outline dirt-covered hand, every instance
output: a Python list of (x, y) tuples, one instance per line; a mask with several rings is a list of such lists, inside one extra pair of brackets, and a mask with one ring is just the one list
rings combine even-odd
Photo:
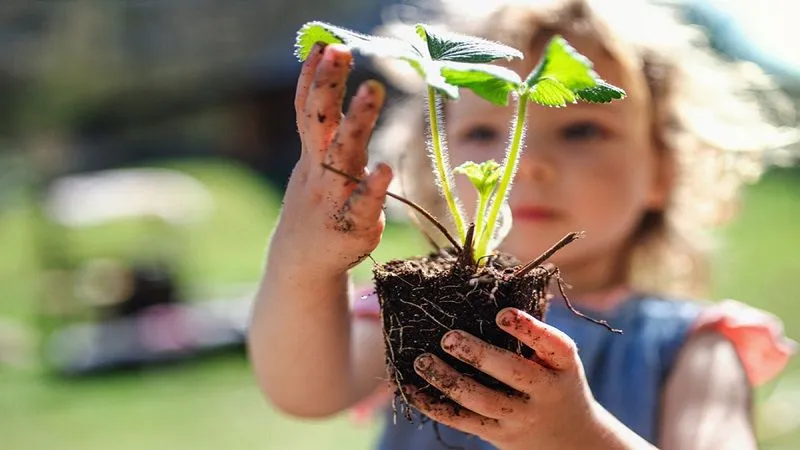
[(449, 332), (442, 338), (442, 348), (448, 353), (515, 389), (519, 394), (512, 395), (487, 388), (457, 371), (433, 354), (422, 354), (415, 362), (415, 370), (432, 385), (467, 410), (455, 411), (451, 406), (436, 402), (419, 392), (408, 392), (411, 401), (416, 408), (434, 420), (467, 433), (477, 435), (501, 449), (558, 448), (562, 449), (579, 448), (594, 439), (593, 433), (598, 431), (597, 406), (591, 395), (574, 342), (560, 330), (543, 323), (520, 310), (507, 307), (497, 315), (497, 325), (535, 351), (536, 359), (527, 359), (514, 353), (491, 345), (470, 334), (457, 330)]
[[(337, 44), (325, 45), (317, 44), (304, 63), (299, 77), (295, 100), (296, 118), (302, 145), (302, 153), (288, 183), (281, 219), (272, 245), (280, 248), (283, 260), (313, 262), (314, 268), (332, 272), (345, 271), (361, 260), (378, 245), (384, 226), (383, 204), (392, 173), (388, 165), (378, 164), (372, 174), (367, 171), (367, 145), (384, 99), (384, 89), (378, 82), (369, 80), (361, 85), (352, 100), (346, 115), (341, 114), (346, 82), (352, 66), (352, 55), (346, 47)], [(360, 180), (360, 184), (324, 168), (323, 162)]]

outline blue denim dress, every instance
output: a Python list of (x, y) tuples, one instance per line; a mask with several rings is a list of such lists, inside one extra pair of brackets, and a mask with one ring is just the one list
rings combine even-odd
[[(662, 387), (679, 351), (702, 308), (700, 303), (677, 301), (651, 297), (636, 297), (628, 300), (611, 311), (596, 312), (580, 308), (581, 312), (598, 319), (606, 319), (613, 327), (622, 329), (624, 334), (613, 334), (603, 327), (591, 323), (574, 315), (558, 299), (552, 302), (546, 321), (565, 332), (576, 342), (589, 384), (596, 400), (628, 427), (653, 444), (657, 441), (658, 419)], [(399, 414), (395, 425), (392, 419), (392, 412), (388, 410), (383, 432), (378, 443), (379, 450), (443, 450), (447, 448), (443, 443), (469, 450), (487, 450), (495, 448), (482, 440), (442, 425), (438, 426), (441, 441), (437, 439), (432, 421), (428, 421), (420, 427), (418, 417), (412, 424)]]

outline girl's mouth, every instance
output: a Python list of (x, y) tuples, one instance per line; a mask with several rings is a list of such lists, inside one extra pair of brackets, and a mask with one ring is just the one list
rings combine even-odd
[(552, 220), (558, 217), (558, 213), (556, 210), (543, 206), (529, 205), (527, 206), (518, 206), (512, 208), (512, 216), (514, 221), (543, 221)]

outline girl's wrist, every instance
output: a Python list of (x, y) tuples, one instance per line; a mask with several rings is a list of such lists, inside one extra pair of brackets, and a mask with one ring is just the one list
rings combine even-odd
[(616, 450), (655, 450), (655, 447), (627, 427), (597, 402), (593, 400), (589, 422), (582, 432), (576, 434), (576, 442), (569, 448), (580, 449), (590, 448)]
[(275, 248), (270, 251), (267, 263), (267, 269), (264, 275), (264, 284), (275, 286), (283, 286), (292, 291), (314, 289), (314, 290), (325, 289), (345, 283), (348, 278), (347, 268), (335, 267), (307, 254), (302, 254), (292, 251), (285, 251), (279, 248)]
[(503, 450), (529, 450), (539, 448), (556, 448), (566, 450), (602, 449), (606, 448), (604, 443), (605, 437), (613, 432), (607, 421), (603, 420), (602, 408), (598, 403), (589, 407), (581, 416), (573, 416), (568, 423), (562, 423), (562, 429), (549, 433), (552, 439), (545, 441), (541, 440), (541, 434), (528, 440), (498, 446)]

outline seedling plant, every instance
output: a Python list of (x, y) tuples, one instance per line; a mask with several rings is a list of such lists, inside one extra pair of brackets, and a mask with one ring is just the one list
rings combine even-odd
[[(447, 331), (457, 329), (466, 331), (493, 345), (530, 357), (534, 354), (495, 325), (494, 317), (503, 308), (516, 307), (543, 321), (547, 307), (546, 289), (554, 278), (569, 308), (580, 316), (610, 328), (608, 324), (584, 316), (572, 308), (563, 292), (563, 283), (556, 266), (543, 263), (565, 245), (580, 237), (581, 233), (569, 233), (540, 257), (525, 264), (497, 250), (510, 227), (511, 216), (507, 208), (508, 197), (524, 147), (528, 103), (558, 108), (579, 102), (606, 103), (624, 98), (626, 92), (600, 78), (587, 58), (576, 51), (563, 37), (556, 35), (549, 40), (538, 63), (523, 80), (516, 72), (491, 62), (523, 58), (523, 53), (514, 48), (476, 37), (444, 31), (425, 24), (416, 24), (414, 34), (405, 39), (371, 36), (322, 22), (309, 22), (298, 31), (295, 56), (304, 61), (315, 43), (340, 43), (364, 55), (402, 60), (409, 64), (426, 83), (428, 150), (438, 188), (448, 207), (457, 236), (453, 237), (437, 219), (417, 205), (394, 194), (389, 194), (410, 205), (434, 223), (451, 244), (427, 255), (377, 264), (373, 268), (375, 287), (380, 303), (386, 349), (387, 372), (397, 388), (395, 395), (407, 404), (402, 387), (411, 386), (427, 394), (434, 401), (451, 402), (415, 373), (413, 362), (422, 353), (434, 353), (463, 373), (490, 387), (512, 393), (510, 388), (467, 364), (455, 359), (440, 348), (440, 340)], [(443, 119), (440, 113), (443, 101), (458, 101), (461, 88), (469, 89), (483, 99), (497, 106), (508, 106), (512, 100), (516, 107), (510, 126), (510, 136), (503, 161), (469, 161), (455, 168), (449, 166)], [(468, 224), (454, 188), (453, 175), (465, 175), (477, 191), (474, 220)], [(330, 169), (348, 178), (352, 176), (326, 165)]]

